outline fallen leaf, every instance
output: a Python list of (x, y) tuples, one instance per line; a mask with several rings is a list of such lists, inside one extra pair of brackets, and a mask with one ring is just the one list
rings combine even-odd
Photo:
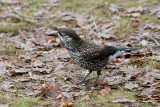
[(12, 85), (12, 82), (8, 82), (4, 81), (1, 85), (1, 88), (6, 91), (12, 92), (16, 92), (16, 90), (12, 89), (14, 85)]
[(114, 85), (118, 84), (122, 82), (122, 76), (111, 76), (113, 77), (108, 77), (104, 78), (103, 83), (107, 81), (108, 81), (109, 85)]
[(18, 68), (20, 69), (11, 69), (9, 72), (10, 75), (16, 75), (28, 73), (28, 71), (27, 70), (23, 68)]
[(63, 94), (64, 93), (61, 93), (62, 99), (61, 100), (60, 107), (68, 107), (72, 105), (75, 101), (74, 102), (73, 98), (69, 97), (71, 98), (65, 98)]
[(121, 103), (132, 103), (137, 102), (135, 100), (123, 99), (115, 99), (117, 100), (113, 100), (112, 102)]
[(127, 84), (125, 84), (125, 88), (131, 90), (129, 91), (133, 91), (133, 90), (138, 88), (138, 84), (134, 84), (130, 82)]
[(111, 91), (112, 90), (108, 87), (105, 87), (105, 89), (102, 89), (100, 92), (101, 95), (103, 96), (107, 96)]

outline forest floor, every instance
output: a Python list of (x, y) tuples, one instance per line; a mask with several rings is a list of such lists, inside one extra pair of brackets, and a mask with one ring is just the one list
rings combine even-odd
[[(7, 107), (67, 107), (71, 106), (76, 107), (147, 107), (158, 107), (160, 104), (160, 0), (0, 0), (0, 80), (0, 106)], [(96, 72), (95, 72), (88, 77), (91, 80), (82, 85), (75, 85), (75, 83), (83, 78), (88, 72), (88, 71), (79, 67), (73, 62), (65, 49), (61, 47), (59, 39), (55, 37), (48, 37), (45, 35), (66, 27), (73, 28), (83, 39), (97, 44), (110, 45), (117, 47), (127, 47), (140, 48), (137, 52), (127, 53), (110, 63), (103, 71), (97, 87), (90, 87), (95, 80)]]

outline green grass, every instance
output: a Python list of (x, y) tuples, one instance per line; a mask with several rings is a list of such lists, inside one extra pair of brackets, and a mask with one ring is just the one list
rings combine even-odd
[(60, 2), (60, 6), (56, 7), (59, 9), (60, 7), (61, 10), (74, 11), (78, 13), (80, 13), (87, 12), (89, 8), (96, 6), (101, 5), (103, 4), (103, 0), (94, 1), (92, 0), (77, 0), (79, 1), (75, 0), (63, 0)]
[[(76, 101), (74, 106), (77, 107), (83, 107), (94, 106), (98, 106), (98, 105), (102, 107), (118, 107), (122, 106), (121, 104), (117, 103), (113, 103), (112, 101), (116, 99), (124, 99), (122, 98), (131, 99), (135, 99), (135, 96), (133, 96), (137, 93), (135, 92), (131, 92), (127, 90), (121, 89), (117, 90), (112, 90), (112, 92), (108, 95), (104, 97), (99, 94), (91, 93), (92, 92), (87, 92), (85, 95), (78, 97)], [(85, 96), (89, 96), (89, 99), (87, 101), (85, 100), (86, 101), (80, 100)]]
[(23, 23), (19, 23), (14, 25), (0, 26), (0, 32), (6, 33), (10, 33), (17, 34), (19, 33), (18, 29), (23, 27), (27, 24)]
[(6, 8), (10, 6), (11, 5), (5, 4), (4, 5), (3, 3), (2, 8)]
[(12, 43), (4, 47), (0, 46), (0, 55), (20, 55), (22, 52), (22, 50), (18, 49), (17, 50), (15, 44)]
[(47, 102), (40, 100), (40, 97), (32, 98), (31, 97), (29, 98), (21, 97), (16, 99), (12, 102), (14, 103), (11, 103), (11, 106), (14, 107), (31, 107), (37, 105), (39, 105), (44, 106), (48, 104)]
[(145, 59), (137, 58), (130, 58), (129, 62), (125, 65), (133, 65), (142, 66), (146, 66), (148, 64), (147, 59), (145, 62)]
[(155, 23), (160, 24), (160, 21), (155, 15), (145, 14), (140, 17), (140, 18), (143, 22), (148, 23)]
[(0, 38), (0, 43), (3, 43), (4, 39), (4, 36)]
[(156, 59), (153, 59), (149, 61), (148, 64), (149, 65), (153, 67), (153, 68), (160, 69), (160, 62), (156, 61)]
[(125, 65), (133, 65), (134, 66), (135, 65), (143, 67), (141, 66), (147, 66), (148, 65), (156, 69), (160, 69), (160, 62), (156, 61), (156, 59), (152, 59), (152, 60), (145, 58), (144, 59), (138, 58), (134, 59), (136, 58), (130, 58), (129, 62)]
[(136, 29), (132, 27), (131, 23), (130, 22), (130, 17), (122, 17), (118, 20), (111, 20), (115, 27), (115, 33), (119, 35), (119, 34), (130, 33), (134, 33)]
[(147, 0), (147, 3), (154, 3), (158, 1), (159, 0)]
[(121, 2), (122, 7), (127, 8), (134, 7), (138, 7), (139, 5), (138, 0), (123, 0), (123, 2)]
[(154, 106), (148, 103), (145, 103), (145, 104), (140, 107), (154, 107)]
[(26, 15), (29, 16), (34, 12), (41, 10), (40, 9), (40, 4), (44, 2), (44, 0), (20, 0), (18, 1), (29, 3), (29, 7), (24, 9), (24, 10), (19, 11), (21, 12), (21, 13)]
[(5, 82), (5, 78), (0, 77), (0, 82), (1, 84), (4, 80)]

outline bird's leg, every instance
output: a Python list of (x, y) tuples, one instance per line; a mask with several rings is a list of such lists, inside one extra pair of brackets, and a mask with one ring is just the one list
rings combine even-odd
[(98, 80), (100, 75), (101, 75), (101, 71), (97, 71), (97, 73), (96, 82)]
[(76, 85), (80, 85), (84, 83), (85, 81), (86, 83), (86, 78), (90, 75), (92, 71), (90, 70), (88, 74), (79, 82), (76, 83)]
[[(101, 75), (101, 71), (97, 71), (97, 75), (96, 80), (95, 82), (99, 81), (98, 80), (100, 75)], [(94, 87), (98, 85), (96, 84), (98, 83), (93, 83), (91, 87)]]

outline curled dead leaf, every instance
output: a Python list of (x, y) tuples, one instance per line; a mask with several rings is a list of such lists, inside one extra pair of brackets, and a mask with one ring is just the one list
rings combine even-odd
[(100, 92), (101, 95), (104, 96), (108, 95), (111, 91), (112, 90), (108, 87), (105, 87), (105, 89), (102, 89)]
[(60, 93), (62, 97), (60, 105), (60, 107), (68, 107), (72, 105), (75, 101), (74, 102), (73, 98), (69, 97), (71, 98), (65, 98), (63, 94), (64, 93)]

